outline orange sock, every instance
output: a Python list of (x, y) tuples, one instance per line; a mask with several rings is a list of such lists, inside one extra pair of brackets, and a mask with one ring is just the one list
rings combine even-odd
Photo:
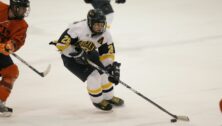
[[(0, 100), (4, 102), (5, 102), (8, 97), (10, 93), (10, 90), (9, 90), (3, 86), (0, 86)], [(0, 83), (0, 85), (1, 85), (1, 84)]]

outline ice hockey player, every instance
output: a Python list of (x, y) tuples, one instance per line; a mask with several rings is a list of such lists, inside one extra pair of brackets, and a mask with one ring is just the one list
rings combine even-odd
[(19, 72), (17, 65), (13, 63), (12, 58), (11, 60), (10, 53), (14, 52), (21, 48), (21, 47), (24, 43), (26, 37), (26, 33), (28, 26), (25, 20), (24, 21), (24, 17), (28, 16), (30, 4), (29, 0), (10, 0), (10, 5), (8, 5), (0, 1), (0, 79), (1, 77), (0, 84), (0, 115), (6, 116), (10, 116), (12, 113), (12, 108), (5, 106), (5, 103), (10, 94), (14, 84), (15, 80), (18, 78)]
[[(73, 24), (64, 32), (56, 43), (50, 43), (55, 44), (59, 51), (61, 51), (61, 56), (65, 67), (82, 81), (87, 83), (87, 89), (91, 100), (94, 106), (102, 110), (107, 111), (111, 110), (113, 105), (117, 106), (121, 106), (125, 103), (123, 100), (115, 96), (114, 95), (114, 90), (113, 83), (117, 85), (119, 83), (120, 71), (119, 66), (120, 68), (120, 63), (114, 61), (115, 50), (112, 38), (109, 31), (106, 28), (106, 18), (102, 11), (98, 9), (93, 9), (88, 12), (87, 16), (87, 20), (80, 21)], [(99, 66), (107, 70), (113, 76), (111, 77), (95, 69), (87, 62), (87, 58)]]
[[(93, 8), (96, 9), (101, 9), (106, 16), (107, 22), (107, 26), (109, 29), (111, 25), (114, 17), (114, 12), (113, 8), (111, 4), (111, 0), (83, 0), (86, 2), (84, 3), (88, 3), (92, 4)], [(125, 0), (115, 0), (115, 2), (119, 4), (124, 3), (127, 1)]]

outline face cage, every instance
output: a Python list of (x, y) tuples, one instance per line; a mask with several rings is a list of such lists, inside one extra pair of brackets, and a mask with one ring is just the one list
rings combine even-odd
[[(92, 21), (89, 25), (91, 30), (95, 35), (99, 35), (105, 32), (106, 30), (106, 22), (100, 22)], [(95, 23), (104, 23), (104, 25), (103, 29), (99, 32), (95, 32), (93, 28), (93, 27)]]
[(26, 10), (24, 14), (23, 15), (19, 15), (20, 8), (24, 6), (13, 6), (15, 7), (15, 11), (13, 8), (13, 12), (15, 16), (14, 19), (23, 19), (23, 18), (28, 16), (30, 12), (30, 7), (24, 7)]
[(29, 14), (31, 9), (30, 7), (26, 7), (26, 12), (24, 13), (24, 17), (28, 17)]

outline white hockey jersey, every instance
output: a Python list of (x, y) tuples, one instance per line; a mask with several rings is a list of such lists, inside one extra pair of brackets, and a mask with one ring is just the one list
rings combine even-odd
[(96, 50), (98, 51), (100, 55), (100, 59), (104, 64), (105, 66), (109, 64), (114, 61), (114, 55), (115, 51), (113, 41), (110, 33), (109, 30), (107, 30), (103, 33), (100, 35), (93, 35), (93, 34), (89, 28), (86, 20), (84, 20), (82, 21), (73, 23), (73, 24), (69, 26), (69, 27), (62, 35), (59, 40), (59, 42), (64, 43), (65, 43), (69, 46), (60, 52), (67, 57), (71, 57), (69, 54), (76, 51), (75, 48), (75, 44), (77, 44), (78, 43), (81, 48), (87, 52), (89, 51)]

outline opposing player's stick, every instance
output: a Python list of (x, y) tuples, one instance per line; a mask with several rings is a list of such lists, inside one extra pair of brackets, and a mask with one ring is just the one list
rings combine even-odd
[[(132, 91), (136, 94), (143, 98), (147, 101), (149, 102), (158, 108), (172, 117), (174, 118), (170, 120), (172, 121), (170, 122), (176, 122), (177, 120), (188, 121), (189, 121), (189, 120), (188, 116), (181, 116), (175, 115), (171, 113), (156, 103), (145, 96), (131, 87), (122, 81), (120, 79), (119, 82), (120, 83), (127, 88)], [(87, 59), (88, 63), (93, 67), (96, 69), (101, 71), (109, 76), (113, 76), (111, 75), (104, 69), (100, 67), (91, 61)]]
[(51, 65), (49, 64), (46, 70), (42, 72), (40, 72), (36, 69), (33, 67), (19, 56), (13, 52), (11, 54), (16, 58), (26, 65), (35, 72), (42, 77), (45, 77), (49, 72), (51, 68)]

